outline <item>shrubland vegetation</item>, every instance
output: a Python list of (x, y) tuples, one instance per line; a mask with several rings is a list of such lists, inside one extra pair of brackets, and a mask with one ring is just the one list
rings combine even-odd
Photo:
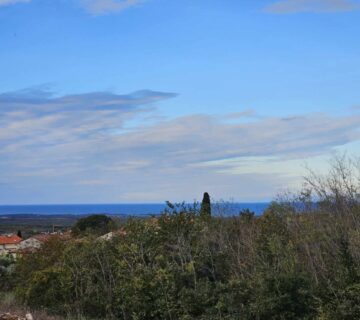
[(105, 234), (116, 228), (115, 223), (113, 219), (103, 214), (95, 214), (97, 215), (92, 215), (85, 217), (79, 219), (72, 228), (72, 234), (75, 236), (84, 236), (88, 235), (92, 236), (101, 235)]
[(169, 203), (168, 209), (157, 218), (141, 219), (129, 219), (121, 227), (121, 232), (110, 241), (100, 240), (90, 232), (76, 233), (76, 237), (66, 241), (54, 238), (34, 254), (23, 256), (17, 263), (13, 276), (17, 280), (12, 283), (12, 288), (19, 300), (34, 309), (44, 309), (51, 313), (66, 316), (70, 314), (72, 319), (83, 316), (94, 319), (214, 319), (360, 319), (360, 181), (359, 168), (355, 162), (344, 158), (336, 158), (328, 176), (311, 175), (306, 179), (303, 191), (297, 196), (288, 195), (273, 203), (263, 215), (258, 217), (248, 210), (242, 212), (236, 217), (213, 217), (206, 196), (201, 206)]

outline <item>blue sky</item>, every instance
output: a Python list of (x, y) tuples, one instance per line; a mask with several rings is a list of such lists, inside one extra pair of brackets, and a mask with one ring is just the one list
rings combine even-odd
[(152, 202), (192, 200), (208, 190), (215, 199), (234, 199), (238, 201), (266, 201), (285, 188), (297, 188), (301, 183), (305, 163), (322, 171), (327, 160), (334, 152), (346, 152), (351, 155), (360, 156), (360, 40), (360, 1), (342, 0), (220, 0), (175, 1), (155, 0), (0, 0), (0, 204), (37, 203)]

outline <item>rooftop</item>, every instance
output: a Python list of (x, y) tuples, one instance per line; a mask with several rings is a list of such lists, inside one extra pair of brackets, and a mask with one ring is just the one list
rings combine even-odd
[(0, 245), (13, 244), (17, 244), (21, 242), (22, 240), (23, 239), (16, 235), (11, 234), (13, 235), (0, 235)]

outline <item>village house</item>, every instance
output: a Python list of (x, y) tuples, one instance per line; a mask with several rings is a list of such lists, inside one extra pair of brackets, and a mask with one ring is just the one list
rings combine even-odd
[(28, 253), (32, 253), (40, 249), (43, 244), (49, 240), (54, 237), (59, 237), (62, 239), (66, 239), (65, 235), (61, 233), (44, 233), (36, 235), (24, 240), (20, 237), (16, 235), (12, 234), (6, 235), (0, 235), (0, 255), (10, 255), (16, 259), (16, 256)]
[(30, 251), (30, 252), (34, 251), (38, 249), (42, 246), (43, 242), (41, 239), (37, 239), (37, 237), (31, 237), (21, 242), (18, 249), (22, 252), (25, 251)]
[(8, 234), (10, 235), (0, 235), (0, 255), (10, 255), (16, 258), (16, 254), (19, 248), (19, 246), (22, 240), (22, 238), (18, 236), (13, 234)]
[(54, 233), (44, 233), (35, 235), (21, 242), (18, 248), (19, 249), (19, 253), (23, 254), (27, 253), (31, 253), (36, 251), (41, 248), (42, 245), (46, 242), (55, 237), (56, 237), (65, 241), (66, 237), (67, 236), (62, 233), (56, 232), (52, 232)]

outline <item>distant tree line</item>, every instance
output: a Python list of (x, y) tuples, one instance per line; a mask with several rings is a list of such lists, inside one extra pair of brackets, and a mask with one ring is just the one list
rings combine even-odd
[[(243, 320), (292, 319), (360, 319), (360, 178), (357, 163), (344, 158), (336, 158), (328, 176), (310, 174), (302, 191), (297, 195), (285, 195), (272, 204), (262, 216), (256, 216), (248, 209), (233, 217), (215, 217), (211, 215), (210, 196), (205, 194), (202, 205), (168, 204), (168, 208), (158, 218), (140, 219), (130, 219), (119, 227), (121, 231), (109, 241), (100, 240), (90, 232), (75, 232), (75, 237), (67, 241), (54, 238), (33, 255), (24, 255), (16, 265), (14, 291), (23, 302), (32, 308), (45, 309), (50, 312), (74, 318), (85, 316), (90, 319), (170, 319), (239, 319)], [(104, 222), (102, 231), (108, 231), (109, 224), (101, 218), (96, 218)], [(84, 231), (97, 226), (85, 223)]]

